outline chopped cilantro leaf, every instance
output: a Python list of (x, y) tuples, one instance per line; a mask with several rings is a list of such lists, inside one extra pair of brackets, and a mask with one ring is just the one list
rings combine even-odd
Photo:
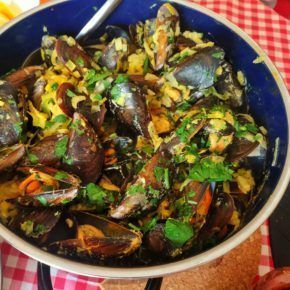
[(68, 178), (68, 174), (67, 173), (62, 171), (58, 171), (55, 175), (54, 177), (58, 180), (62, 180)]
[(22, 122), (18, 122), (14, 124), (13, 123), (13, 127), (16, 132), (17, 135), (20, 135), (22, 132)]
[(219, 59), (220, 59), (224, 57), (224, 52), (220, 51), (221, 52), (216, 52), (212, 54), (213, 57)]
[(58, 115), (57, 116), (53, 118), (53, 122), (58, 123), (64, 123), (68, 120), (67, 119), (66, 115), (62, 114)]
[(78, 136), (82, 136), (85, 132), (85, 131), (79, 128), (82, 127), (81, 122), (80, 120), (75, 120), (71, 125), (70, 127), (74, 130), (75, 130)]
[(54, 82), (51, 86), (51, 89), (54, 91), (56, 91), (59, 85), (57, 85), (59, 84), (55, 82), (55, 84)]
[(90, 204), (94, 204), (101, 207), (104, 207), (106, 200), (113, 202), (114, 200), (113, 193), (99, 186), (92, 183), (89, 183), (86, 188), (86, 192), (88, 200), (88, 201)]
[(143, 68), (143, 73), (146, 74), (148, 73), (149, 67), (149, 58), (146, 54), (146, 57), (144, 61)]
[(47, 206), (48, 204), (46, 199), (44, 198), (46, 197), (44, 197), (40, 195), (41, 196), (37, 196), (36, 198), (43, 206)]
[(98, 94), (94, 94), (90, 96), (90, 99), (94, 102), (101, 101), (103, 98), (101, 94), (97, 93)]
[(67, 150), (68, 138), (69, 140), (68, 136), (64, 136), (63, 138), (56, 142), (55, 147), (55, 151), (54, 149), (55, 156), (60, 157), (64, 157), (66, 153)]
[(165, 168), (159, 167), (158, 166), (154, 168), (154, 173), (156, 178), (158, 182), (162, 182), (163, 177), (164, 173), (164, 169)]
[(76, 64), (82, 67), (84, 67), (84, 60), (80, 57), (78, 57), (76, 61)]
[(69, 165), (72, 165), (74, 160), (73, 157), (64, 156), (63, 158), (63, 162)]
[(77, 95), (72, 91), (69, 89), (66, 90), (67, 96), (68, 96), (72, 98), (73, 97)]
[(231, 168), (230, 170), (230, 165), (224, 162), (214, 162), (211, 158), (207, 157), (207, 158), (202, 159), (191, 168), (189, 172), (189, 178), (193, 180), (201, 182), (208, 181), (212, 182), (217, 181), (227, 181), (232, 180), (232, 175), (234, 172)]
[(145, 194), (146, 192), (145, 188), (141, 185), (132, 185), (128, 188), (127, 193), (129, 195), (134, 195), (139, 193), (141, 194)]
[(128, 75), (120, 74), (119, 74), (116, 79), (115, 82), (117, 84), (124, 83), (129, 81), (129, 77)]
[(166, 238), (170, 240), (175, 247), (181, 247), (190, 239), (194, 236), (194, 232), (192, 226), (188, 223), (184, 223), (180, 221), (173, 219), (169, 218), (166, 222), (164, 231), (165, 233)]
[(156, 217), (154, 217), (154, 218), (144, 224), (142, 228), (142, 231), (145, 233), (151, 230), (156, 226), (158, 218)]
[(27, 154), (29, 161), (33, 164), (37, 164), (39, 162), (38, 158), (35, 154), (29, 153)]

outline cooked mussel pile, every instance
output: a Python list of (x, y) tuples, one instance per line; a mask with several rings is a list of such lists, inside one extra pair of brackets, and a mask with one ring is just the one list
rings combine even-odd
[(214, 245), (231, 235), (242, 226), (247, 210), (258, 196), (258, 186), (263, 180), (267, 149), (267, 131), (248, 114), (246, 99), (246, 78), (241, 71), (235, 71), (224, 50), (202, 33), (195, 31), (181, 31), (179, 14), (171, 4), (165, 3), (159, 9), (155, 18), (133, 24), (128, 27), (108, 26), (104, 35), (91, 41), (91, 45), (80, 45), (73, 37), (45, 35), (41, 42), (42, 65), (22, 68), (6, 74), (0, 81), (0, 214), (2, 223), (25, 238), (46, 250), (74, 258), (87, 259), (92, 263), (128, 265), (153, 264), (191, 255)]

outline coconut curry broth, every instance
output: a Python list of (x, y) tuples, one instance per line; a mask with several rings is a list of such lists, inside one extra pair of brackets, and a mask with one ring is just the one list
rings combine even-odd
[(159, 8), (156, 18), (133, 24), (126, 29), (116, 26), (108, 26), (105, 34), (92, 45), (82, 47), (70, 36), (44, 36), (41, 45), (43, 65), (20, 69), (8, 74), (0, 81), (0, 170), (1, 174), (0, 193), (0, 211), (2, 223), (45, 250), (96, 263), (121, 265), (158, 263), (191, 255), (214, 245), (229, 236), (241, 226), (244, 214), (256, 195), (256, 189), (263, 172), (266, 153), (266, 130), (244, 111), (246, 78), (241, 71), (235, 72), (223, 49), (197, 31), (180, 31), (178, 11), (170, 4), (166, 3)]

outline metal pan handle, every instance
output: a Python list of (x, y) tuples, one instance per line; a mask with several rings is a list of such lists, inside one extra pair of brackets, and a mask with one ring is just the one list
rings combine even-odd
[[(38, 289), (39, 290), (53, 290), (50, 273), (50, 266), (47, 265), (42, 263), (38, 262), (37, 269)], [(159, 290), (161, 287), (162, 281), (163, 277), (158, 278), (149, 278), (145, 287), (145, 290)]]

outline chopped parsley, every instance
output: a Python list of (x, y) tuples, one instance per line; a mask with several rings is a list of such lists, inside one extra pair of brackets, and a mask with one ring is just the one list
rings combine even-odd
[(41, 195), (37, 196), (36, 195), (36, 199), (40, 202), (41, 205), (46, 206), (48, 205), (48, 203), (45, 197)]
[(84, 60), (80, 57), (78, 57), (76, 61), (76, 64), (81, 67), (84, 67), (85, 63), (84, 65)]
[(216, 52), (212, 54), (213, 57), (218, 59), (222, 59), (224, 56), (224, 52), (220, 51), (221, 52)]
[(182, 121), (180, 126), (179, 127), (176, 131), (176, 135), (179, 137), (181, 142), (185, 143), (189, 141), (190, 137), (196, 128), (196, 123), (193, 122), (192, 118), (188, 117)]
[(202, 159), (191, 168), (189, 172), (189, 178), (193, 180), (201, 182), (208, 181), (212, 182), (217, 181), (227, 181), (232, 180), (232, 176), (234, 172), (231, 168), (230, 170), (230, 164), (228, 164), (224, 162), (217, 162), (213, 161), (210, 157), (205, 157), (207, 158)]
[(51, 89), (54, 91), (56, 91), (58, 87), (59, 86), (57, 82), (56, 82), (51, 85)]
[(139, 193), (142, 194), (146, 194), (146, 192), (145, 188), (141, 185), (132, 185), (128, 188), (127, 193), (129, 195), (134, 195)]
[(240, 124), (237, 120), (235, 123), (236, 135), (238, 138), (242, 138), (243, 137), (249, 133), (256, 135), (259, 131), (258, 126), (257, 128), (256, 124), (252, 123)]
[(88, 86), (90, 86), (101, 80), (103, 80), (112, 74), (110, 73), (105, 73), (101, 74), (97, 73), (96, 72), (94, 69), (90, 69), (85, 75), (85, 81), (86, 81)]
[(151, 230), (156, 226), (158, 218), (156, 217), (153, 218), (149, 221), (144, 224), (142, 228), (142, 231), (145, 233)]
[(65, 157), (65, 156), (67, 149), (68, 140), (69, 140), (68, 136), (64, 136), (63, 138), (56, 142), (55, 147), (54, 153), (56, 157), (61, 157), (59, 158)]
[(94, 204), (100, 207), (104, 207), (107, 199), (109, 202), (113, 202), (114, 200), (114, 198), (113, 193), (93, 183), (89, 183), (86, 187), (86, 193), (88, 201), (90, 204)]
[(79, 128), (82, 127), (81, 122), (80, 120), (79, 120), (75, 120), (71, 125), (70, 127), (76, 132), (78, 136), (82, 136), (85, 132), (85, 131)]
[(67, 89), (66, 92), (67, 96), (72, 98), (73, 97), (77, 95), (72, 91), (69, 89)]
[(17, 135), (21, 135), (22, 131), (22, 122), (16, 122), (18, 123), (14, 123), (13, 126), (14, 129)]
[(165, 188), (168, 189), (170, 188), (170, 181), (169, 170), (168, 168), (158, 167), (158, 166), (154, 168), (154, 174), (156, 178), (159, 183), (163, 183)]
[(129, 76), (124, 74), (119, 74), (116, 79), (115, 82), (116, 84), (125, 83), (129, 81)]
[(67, 173), (62, 171), (58, 171), (55, 175), (54, 177), (58, 180), (62, 180), (68, 178), (68, 174)]
[(148, 73), (149, 67), (149, 58), (146, 54), (146, 57), (144, 61), (143, 68), (143, 73), (146, 74)]
[(32, 164), (37, 164), (39, 161), (38, 157), (34, 154), (28, 152), (27, 155), (27, 156), (29, 160)]
[(164, 232), (167, 239), (169, 239), (173, 245), (173, 246), (178, 248), (183, 246), (186, 242), (194, 236), (194, 232), (192, 227), (189, 223), (185, 223), (171, 218), (166, 221), (165, 226)]
[(65, 123), (67, 120), (67, 116), (63, 114), (59, 114), (61, 115), (56, 115), (58, 116), (54, 117), (52, 121), (56, 123)]

